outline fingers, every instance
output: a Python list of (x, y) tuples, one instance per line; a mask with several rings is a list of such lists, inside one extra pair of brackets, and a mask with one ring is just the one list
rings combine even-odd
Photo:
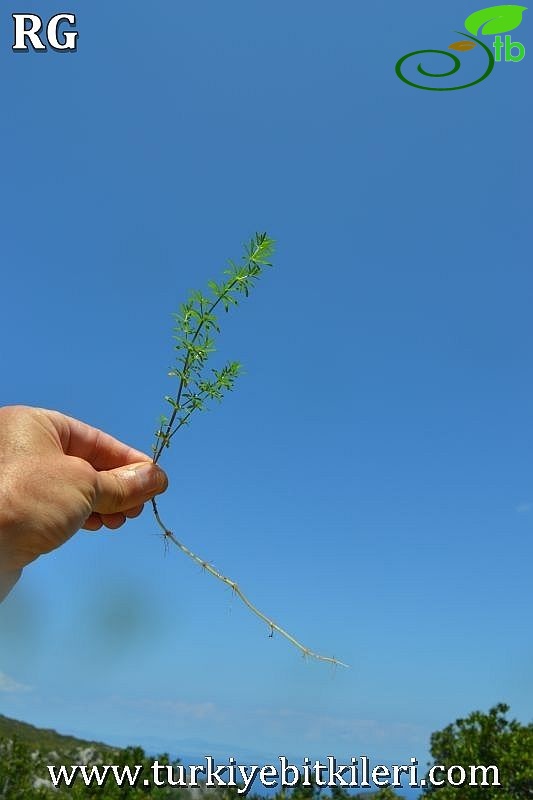
[(145, 502), (154, 496), (162, 492), (167, 488), (168, 482), (166, 474), (150, 461), (133, 464), (128, 467), (97, 472), (96, 477), (96, 496), (93, 508), (99, 515), (114, 515), (121, 511), (124, 517), (128, 511), (128, 516), (137, 516)]
[(92, 513), (85, 522), (82, 526), (83, 529), (90, 531), (97, 531), (102, 527), (103, 523), (101, 518), (99, 514)]
[(134, 518), (138, 517), (141, 513), (144, 507), (144, 505), (140, 505), (136, 507), (128, 510), (124, 512), (126, 517), (129, 518)]
[(122, 526), (127, 518), (135, 518), (139, 516), (145, 506), (141, 505), (128, 510), (123, 513), (109, 514), (99, 514), (95, 512), (91, 514), (82, 527), (84, 529), (90, 531), (95, 531), (99, 530), (104, 526), (110, 529), (116, 529)]
[(141, 451), (132, 448), (111, 436), (83, 422), (54, 411), (45, 411), (58, 431), (63, 450), (66, 455), (75, 456), (86, 460), (97, 470), (110, 470), (122, 466), (142, 462), (152, 462), (151, 457)]
[(119, 512), (112, 514), (105, 514), (101, 515), (102, 522), (105, 527), (112, 530), (116, 530), (124, 524), (126, 520), (125, 514)]

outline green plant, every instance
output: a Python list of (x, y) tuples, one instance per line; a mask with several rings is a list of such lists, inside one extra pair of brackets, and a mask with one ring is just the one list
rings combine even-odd
[[(242, 366), (237, 362), (228, 362), (220, 370), (212, 369), (209, 376), (205, 367), (214, 349), (214, 335), (220, 332), (218, 319), (215, 313), (220, 307), (228, 312), (231, 306), (236, 306), (240, 297), (247, 296), (261, 275), (263, 268), (271, 265), (270, 261), (275, 243), (264, 232), (256, 235), (247, 243), (241, 265), (229, 261), (229, 268), (224, 273), (227, 277), (221, 284), (209, 280), (210, 297), (199, 291), (192, 292), (188, 301), (181, 305), (180, 312), (175, 314), (176, 364), (168, 374), (177, 380), (177, 388), (174, 396), (164, 398), (171, 408), (170, 416), (162, 416), (153, 447), (153, 462), (157, 464), (165, 450), (169, 447), (174, 436), (184, 425), (188, 424), (193, 413), (204, 409), (209, 400), (220, 400), (232, 389)], [(184, 545), (163, 522), (160, 516), (155, 498), (152, 502), (154, 515), (166, 541), (170, 540), (186, 555), (206, 571), (229, 587), (254, 614), (266, 623), (272, 633), (276, 631), (294, 645), (306, 656), (335, 664), (346, 666), (333, 657), (322, 656), (306, 647), (293, 636), (254, 606), (236, 583)]]
[(43, 767), (43, 760), (38, 753), (33, 754), (30, 746), (15, 735), (12, 739), (0, 738), (0, 800), (21, 800), (28, 797), (38, 799), (46, 797), (46, 790), (41, 787), (34, 787), (35, 773)]
[(494, 765), (498, 770), (499, 785), (463, 785), (459, 788), (451, 785), (436, 787), (428, 783), (423, 795), (432, 797), (436, 793), (440, 800), (452, 800), (458, 796), (463, 800), (478, 798), (481, 792), (484, 798), (499, 800), (526, 800), (533, 796), (533, 724), (523, 725), (506, 717), (509, 705), (501, 703), (490, 709), (488, 713), (476, 711), (460, 719), (431, 735), (430, 749), (433, 760), (447, 769), (453, 765), (463, 768), (468, 776), (472, 765), (478, 765), (476, 780), (483, 779), (479, 766), (489, 767), (487, 779), (492, 782)]

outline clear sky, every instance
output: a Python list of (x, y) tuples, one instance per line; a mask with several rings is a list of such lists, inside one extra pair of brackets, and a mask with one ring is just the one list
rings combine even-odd
[[(60, 409), (147, 451), (172, 382), (166, 374), (173, 361), (171, 314), (192, 290), (217, 277), (253, 231), (265, 230), (278, 241), (274, 265), (244, 304), (225, 318), (217, 358), (242, 360), (246, 370), (234, 392), (210, 412), (197, 417), (161, 461), (171, 481), (160, 512), (179, 537), (241, 584), (257, 605), (315, 649), (350, 663), (349, 671), (306, 661), (177, 550), (165, 551), (149, 509), (118, 532), (81, 533), (62, 549), (33, 565), (0, 611), (0, 712), (73, 734), (176, 753), (254, 758), (361, 755), (396, 761), (414, 756), (425, 762), (430, 734), (460, 716), (505, 700), (519, 720), (531, 720), (533, 505), (531, 195), (532, 10), (513, 34), (530, 49), (522, 63), (499, 63), (485, 82), (459, 92), (414, 90), (395, 77), (394, 64), (407, 51), (449, 46), (476, 5), (455, 1), (428, 3), (207, 0), (200, 3), (131, 0), (123, 3), (72, 3), (80, 33), (78, 53), (12, 54), (11, 4), (0, 12), (2, 290), (1, 294), (2, 404), (22, 403)], [(32, 1), (21, 10), (51, 15), (57, 4)], [(463, 56), (484, 61), (480, 48)]]

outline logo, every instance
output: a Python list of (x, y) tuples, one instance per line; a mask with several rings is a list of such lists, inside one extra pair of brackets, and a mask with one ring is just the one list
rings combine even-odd
[[(513, 40), (509, 33), (521, 24), (523, 12), (528, 8), (517, 5), (499, 5), (482, 9), (469, 15), (464, 23), (467, 33), (460, 31), (454, 32), (466, 37), (449, 45), (448, 49), (468, 54), (462, 63), (458, 56), (445, 50), (430, 49), (413, 51), (399, 59), (395, 68), (397, 76), (406, 84), (419, 89), (434, 91), (449, 91), (468, 88), (480, 83), (490, 75), (496, 63), (504, 61), (514, 63), (519, 62), (525, 57), (525, 48), (523, 44)], [(417, 82), (419, 78), (414, 69), (415, 61), (408, 62), (414, 57), (426, 55), (435, 54), (451, 59), (453, 66), (446, 72), (432, 72), (425, 69), (419, 61), (416, 72), (428, 79), (446, 79), (458, 72), (462, 65), (466, 67), (465, 72), (470, 72), (471, 76), (466, 83), (458, 86), (424, 85)], [(480, 40), (479, 36), (495, 36), (493, 42)], [(475, 77), (479, 72), (479, 56), (482, 60), (480, 68), (484, 70), (480, 77)], [(503, 40), (501, 34), (505, 34)], [(468, 59), (472, 60), (467, 64)]]
[(12, 13), (14, 24), (14, 40), (12, 48), (13, 52), (29, 52), (29, 47), (38, 52), (46, 52), (49, 46), (54, 50), (60, 52), (76, 52), (78, 32), (74, 30), (63, 30), (64, 26), (72, 28), (76, 23), (76, 14), (66, 13), (56, 14), (45, 23), (38, 14), (26, 13)]

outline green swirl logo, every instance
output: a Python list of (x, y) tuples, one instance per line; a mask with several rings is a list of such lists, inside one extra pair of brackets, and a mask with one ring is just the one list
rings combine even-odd
[[(458, 56), (445, 50), (427, 49), (410, 52), (399, 59), (395, 67), (396, 74), (405, 83), (414, 88), (431, 91), (451, 91), (468, 88), (484, 81), (491, 73), (496, 63), (502, 61), (502, 50), (506, 62), (519, 62), (525, 57), (525, 48), (522, 43), (511, 40), (511, 36), (506, 35), (503, 40), (499, 34), (513, 30), (521, 24), (523, 12), (527, 7), (513, 5), (501, 5), (482, 9), (469, 15), (465, 21), (465, 28), (470, 33), (455, 32), (467, 37), (448, 46), (448, 50), (467, 52), (479, 45), (488, 58), (484, 72), (476, 79), (460, 85), (426, 85), (416, 81), (406, 76), (404, 66), (408, 60), (428, 54), (435, 54), (446, 57), (452, 64), (451, 68), (442, 72), (431, 72), (425, 69), (421, 61), (417, 64), (417, 72), (424, 77), (432, 79), (446, 79), (460, 71), (462, 63)], [(483, 35), (492, 35), (497, 34), (491, 47), (476, 36)]]

